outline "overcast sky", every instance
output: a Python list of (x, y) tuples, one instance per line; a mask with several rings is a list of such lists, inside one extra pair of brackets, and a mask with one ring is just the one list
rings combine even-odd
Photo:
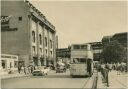
[(59, 48), (68, 47), (68, 45), (72, 44), (73, 43), (83, 43), (92, 42), (101, 41), (102, 37), (108, 35), (112, 35), (116, 33), (122, 32), (126, 32), (127, 31), (126, 26), (126, 12), (126, 2), (116, 1), (37, 1), (33, 2), (31, 1), (35, 7), (41, 11), (46, 17), (56, 28), (57, 33), (59, 41)]

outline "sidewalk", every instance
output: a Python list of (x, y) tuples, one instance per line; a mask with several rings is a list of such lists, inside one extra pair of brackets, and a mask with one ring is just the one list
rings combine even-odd
[(118, 76), (116, 71), (112, 71), (110, 72), (109, 73), (109, 80), (108, 78), (109, 82), (109, 87), (107, 87), (105, 83), (102, 83), (102, 76), (100, 72), (98, 74), (98, 78), (97, 89), (127, 89), (128, 87), (128, 83), (127, 78), (128, 80), (128, 74), (124, 73), (122, 73), (119, 75)]
[(86, 88), (89, 89), (96, 89), (94, 88), (98, 85), (96, 84), (97, 82), (96, 76), (97, 78), (97, 73), (93, 73), (92, 77), (90, 77), (86, 84), (83, 88), (86, 89)]
[(0, 78), (3, 79), (16, 78), (22, 77), (26, 77), (30, 75), (31, 74), (27, 74), (25, 75), (24, 73), (18, 74), (20, 73), (15, 73), (13, 74), (8, 74), (0, 75)]

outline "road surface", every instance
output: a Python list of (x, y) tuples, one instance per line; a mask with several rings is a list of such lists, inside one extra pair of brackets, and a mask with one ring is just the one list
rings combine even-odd
[(85, 88), (87, 84), (90, 79), (89, 77), (83, 78), (74, 78), (70, 77), (69, 72), (63, 73), (59, 73), (51, 72), (53, 73), (49, 73), (47, 76), (43, 77), (38, 77), (40, 76), (36, 77), (31, 76), (27, 77), (17, 78), (7, 79), (1, 80), (1, 87), (4, 88), (13, 88), (11, 89), (16, 88), (35, 88), (33, 89), (38, 88)]

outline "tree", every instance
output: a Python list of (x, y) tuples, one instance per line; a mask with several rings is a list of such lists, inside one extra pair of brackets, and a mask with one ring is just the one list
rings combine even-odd
[(126, 60), (127, 56), (127, 54), (125, 53), (127, 53), (125, 48), (119, 43), (117, 42), (119, 41), (114, 41), (109, 43), (105, 45), (104, 44), (103, 50), (101, 54), (101, 56), (103, 60), (103, 62), (108, 63), (113, 63), (122, 62), (126, 62), (127, 58)]

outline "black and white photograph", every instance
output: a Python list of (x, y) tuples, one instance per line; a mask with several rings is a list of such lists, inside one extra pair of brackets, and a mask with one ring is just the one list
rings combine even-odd
[(128, 46), (128, 30), (127, 26), (128, 14), (128, 0), (0, 0), (1, 14), (0, 20), (1, 24), (1, 31), (0, 33), (1, 37), (0, 41), (1, 45), (0, 50), (1, 50), (0, 55), (0, 71), (1, 89), (128, 89), (128, 58), (127, 54)]

